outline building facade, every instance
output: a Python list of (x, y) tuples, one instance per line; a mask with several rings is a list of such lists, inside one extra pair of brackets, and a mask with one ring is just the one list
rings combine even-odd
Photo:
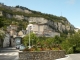
[(37, 35), (38, 36), (53, 37), (57, 35), (60, 36), (60, 33), (53, 31), (54, 30), (47, 25), (45, 24), (29, 24), (26, 29), (29, 34), (29, 30), (30, 31)]

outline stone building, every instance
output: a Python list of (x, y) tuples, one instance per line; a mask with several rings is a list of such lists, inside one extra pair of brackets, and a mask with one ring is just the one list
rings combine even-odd
[(77, 32), (80, 30), (79, 28), (75, 28), (74, 31)]
[(54, 30), (47, 25), (45, 24), (29, 24), (26, 29), (29, 34), (29, 31), (31, 31), (37, 35), (38, 36), (53, 37), (57, 35), (60, 36), (60, 33), (53, 31)]
[(12, 30), (13, 30), (17, 31), (18, 27), (19, 26), (17, 26), (13, 24), (7, 27), (7, 31), (10, 32)]

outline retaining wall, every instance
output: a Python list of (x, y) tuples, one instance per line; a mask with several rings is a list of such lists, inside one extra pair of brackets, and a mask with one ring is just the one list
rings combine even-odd
[(35, 52), (31, 51), (33, 52), (29, 51), (25, 51), (27, 52), (19, 52), (19, 60), (55, 60), (56, 59), (65, 57), (65, 51), (37, 51)]

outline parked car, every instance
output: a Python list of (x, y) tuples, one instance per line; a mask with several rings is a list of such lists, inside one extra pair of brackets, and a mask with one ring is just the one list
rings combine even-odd
[(26, 48), (22, 43), (19, 47), (20, 52), (21, 51), (25, 49)]
[(16, 44), (16, 49), (19, 49), (20, 45), (21, 44), (17, 45)]

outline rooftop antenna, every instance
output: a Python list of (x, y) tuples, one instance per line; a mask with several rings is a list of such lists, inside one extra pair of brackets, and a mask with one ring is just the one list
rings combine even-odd
[(62, 17), (62, 13), (61, 11), (61, 15)]

